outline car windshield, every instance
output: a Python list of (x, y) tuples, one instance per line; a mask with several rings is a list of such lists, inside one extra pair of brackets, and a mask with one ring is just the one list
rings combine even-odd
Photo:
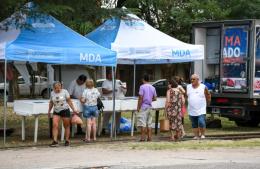
[[(17, 83), (20, 84), (24, 84), (25, 82), (25, 80), (21, 77), (19, 77)], [(35, 76), (34, 80), (34, 83), (37, 83), (37, 78)], [(32, 83), (32, 78), (30, 76), (30, 83)]]

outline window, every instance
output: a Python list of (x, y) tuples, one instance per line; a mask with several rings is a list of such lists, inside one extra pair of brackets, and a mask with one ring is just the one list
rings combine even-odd
[(16, 83), (20, 84), (24, 84), (25, 82), (23, 78), (18, 78), (18, 82)]
[(44, 77), (41, 77), (40, 80), (41, 83), (49, 81), (48, 80), (48, 79)]

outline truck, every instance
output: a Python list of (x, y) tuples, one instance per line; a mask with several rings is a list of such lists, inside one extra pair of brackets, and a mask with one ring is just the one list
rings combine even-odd
[(194, 44), (203, 44), (205, 47), (205, 56), (204, 60), (194, 62), (192, 68), (193, 72), (199, 74), (202, 81), (208, 88), (211, 91), (212, 97), (211, 103), (207, 107), (207, 112), (229, 118), (229, 120), (235, 121), (238, 126), (247, 126), (254, 127), (259, 125), (260, 121), (260, 20), (256, 19), (251, 19), (247, 20), (230, 20), (220, 21), (200, 22), (192, 24), (192, 40)]
[[(35, 95), (40, 96), (44, 97), (42, 98), (47, 98), (48, 96), (48, 79), (47, 77), (39, 76), (35, 76), (35, 92), (34, 90)], [(22, 76), (19, 76), (17, 81), (19, 90), (19, 94), (23, 96), (27, 96), (30, 95), (30, 89), (31, 83), (27, 84), (23, 78)], [(4, 92), (4, 83), (0, 83), (0, 97), (3, 98)], [(9, 85), (7, 82), (7, 95), (8, 93)]]

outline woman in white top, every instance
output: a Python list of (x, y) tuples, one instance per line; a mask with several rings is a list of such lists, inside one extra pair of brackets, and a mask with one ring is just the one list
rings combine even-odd
[(96, 138), (96, 118), (98, 117), (99, 113), (99, 111), (97, 107), (97, 100), (100, 96), (100, 94), (97, 88), (94, 88), (94, 83), (92, 79), (88, 79), (86, 82), (86, 88), (83, 92), (82, 96), (80, 100), (83, 105), (84, 103), (83, 116), (87, 119), (86, 122), (86, 135), (84, 141), (86, 142), (90, 142), (90, 140), (91, 130), (93, 133), (93, 139), (95, 142)]
[(54, 108), (53, 117), (53, 127), (52, 125), (53, 140), (52, 144), (49, 146), (53, 147), (58, 146), (57, 135), (58, 137), (58, 128), (60, 117), (63, 121), (63, 123), (65, 130), (65, 146), (69, 146), (70, 142), (69, 143), (70, 129), (70, 111), (69, 106), (73, 111), (74, 113), (78, 113), (78, 112), (75, 108), (70, 98), (70, 96), (67, 90), (63, 89), (62, 90), (62, 86), (60, 82), (55, 82), (53, 85), (53, 90), (51, 93), (50, 101), (49, 104), (48, 115), (50, 118), (50, 113), (52, 109), (53, 108)]

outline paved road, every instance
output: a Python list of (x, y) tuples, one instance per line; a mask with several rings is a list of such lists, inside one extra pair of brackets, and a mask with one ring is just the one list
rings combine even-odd
[(64, 148), (66, 147), (52, 148), (34, 148), (18, 149), (4, 150), (0, 151), (0, 169), (33, 169), (37, 168), (46, 169), (85, 169), (93, 167), (98, 169), (98, 166), (109, 166), (105, 169), (130, 169), (135, 168), (146, 169), (150, 168), (155, 169), (255, 169), (260, 168), (260, 148), (248, 149), (244, 148), (238, 149), (223, 149), (201, 150), (131, 150), (116, 148), (116, 149), (103, 146), (101, 147), (93, 147), (86, 145), (83, 146), (73, 147)]
[[(147, 167), (141, 167), (137, 169), (258, 169), (260, 168), (260, 164), (258, 163), (237, 163), (231, 162), (229, 163), (220, 163), (202, 164), (194, 164), (184, 165), (186, 164), (180, 165), (163, 166), (159, 166), (151, 167), (153, 166)], [(120, 166), (116, 166), (118, 167), (107, 168), (110, 169), (125, 169)], [(130, 167), (126, 168), (129, 169), (129, 168)]]

